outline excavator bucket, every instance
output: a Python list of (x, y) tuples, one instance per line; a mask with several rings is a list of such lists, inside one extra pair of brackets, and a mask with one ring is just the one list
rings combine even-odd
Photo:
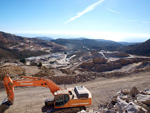
[(0, 113), (5, 113), (3, 112), (9, 108), (9, 106), (5, 104), (1, 104), (3, 105), (0, 105)]
[(4, 113), (4, 111), (8, 109), (10, 106), (10, 102), (5, 100), (4, 100), (0, 106), (0, 113)]

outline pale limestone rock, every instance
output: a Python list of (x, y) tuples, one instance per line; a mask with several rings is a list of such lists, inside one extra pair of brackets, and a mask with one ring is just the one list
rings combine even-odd
[(150, 95), (137, 94), (139, 95), (136, 96), (138, 101), (143, 103), (147, 105), (150, 105)]
[(127, 113), (148, 113), (147, 110), (140, 106), (139, 106), (132, 102), (130, 102), (126, 108)]
[(150, 89), (143, 89), (145, 90), (141, 91), (141, 94), (148, 95), (150, 95)]
[(119, 95), (117, 98), (117, 108), (119, 113), (123, 113), (123, 112), (128, 104), (128, 103), (123, 100), (119, 98)]
[(140, 102), (137, 102), (138, 105), (142, 107), (148, 111), (148, 113), (150, 113), (150, 108), (146, 105)]
[(80, 111), (76, 113), (88, 113), (84, 110)]

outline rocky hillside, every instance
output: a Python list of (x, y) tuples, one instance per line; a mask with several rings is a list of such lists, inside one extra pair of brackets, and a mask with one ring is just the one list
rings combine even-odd
[(87, 72), (85, 71), (91, 72), (89, 71), (97, 72), (101, 72), (112, 71), (116, 69), (120, 69), (124, 66), (126, 66), (130, 64), (142, 62), (150, 61), (150, 59), (148, 58), (125, 58), (119, 59), (115, 61), (108, 61), (107, 59), (100, 57), (98, 57), (91, 60), (87, 60), (89, 61), (84, 62), (80, 65), (79, 65), (78, 69), (82, 72)]
[(57, 52), (66, 50), (65, 49), (65, 47), (60, 45), (56, 44), (53, 42), (46, 41), (34, 38), (29, 38), (18, 36), (8, 33), (2, 32), (0, 30), (0, 58), (5, 57), (21, 58), (25, 57), (36, 56), (52, 52)]
[(138, 44), (131, 45), (123, 48), (122, 50), (125, 52), (132, 54), (141, 55), (150, 56), (150, 39), (146, 41), (146, 42)]

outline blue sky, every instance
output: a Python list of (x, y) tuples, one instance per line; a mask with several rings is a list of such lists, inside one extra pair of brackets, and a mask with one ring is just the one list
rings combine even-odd
[(0, 0), (0, 31), (2, 31), (24, 36), (34, 37), (35, 36), (49, 36), (53, 38), (67, 38), (84, 37), (96, 39), (104, 39), (118, 41), (129, 41), (127, 42), (136, 41), (134, 42), (144, 41), (150, 38), (150, 0)]

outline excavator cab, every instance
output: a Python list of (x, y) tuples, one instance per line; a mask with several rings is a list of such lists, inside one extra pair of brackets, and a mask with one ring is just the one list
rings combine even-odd
[(62, 94), (58, 95), (53, 97), (55, 98), (51, 99), (46, 99), (45, 102), (45, 106), (51, 106), (55, 107), (53, 106), (59, 107), (64, 106), (70, 99), (68, 94)]
[(68, 102), (69, 102), (70, 99), (68, 94), (59, 94), (61, 95), (57, 95), (55, 99), (55, 107), (59, 107), (63, 106)]

